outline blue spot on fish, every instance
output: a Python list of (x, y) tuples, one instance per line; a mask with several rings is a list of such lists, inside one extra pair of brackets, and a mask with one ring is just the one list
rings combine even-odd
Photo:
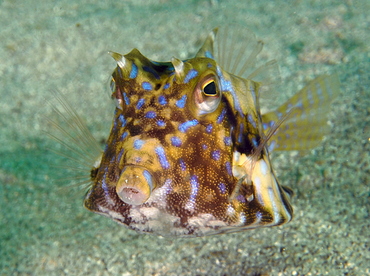
[(258, 220), (258, 221), (262, 219), (263, 218), (263, 214), (262, 213), (258, 211), (257, 213), (256, 211), (256, 217)]
[(126, 131), (122, 134), (121, 139), (121, 141), (125, 139), (128, 135), (128, 132)]
[(220, 150), (214, 150), (213, 152), (212, 150), (211, 157), (212, 159), (218, 161), (220, 159), (221, 155), (221, 154)]
[(226, 109), (224, 108), (221, 113), (218, 117), (217, 119), (217, 123), (221, 123), (223, 120), (226, 114)]
[(153, 189), (153, 183), (151, 174), (146, 170), (143, 171), (143, 176), (145, 177), (146, 181), (148, 184), (151, 190)]
[(213, 129), (213, 125), (212, 124), (208, 124), (210, 125), (207, 125), (206, 130), (207, 133), (211, 133)]
[(132, 65), (129, 77), (132, 79), (136, 78), (138, 73), (138, 69), (136, 65), (133, 63), (132, 64)]
[(242, 124), (240, 124), (239, 129), (238, 142), (241, 143), (242, 143), (243, 137), (244, 125)]
[(181, 158), (177, 161), (179, 161), (179, 164), (182, 171), (186, 171), (186, 165), (183, 159)]
[(228, 160), (225, 165), (227, 173), (231, 176), (234, 175), (232, 173), (232, 169), (231, 164)]
[(159, 160), (159, 162), (163, 169), (169, 169), (170, 167), (170, 165), (168, 161), (164, 150), (163, 147), (159, 146), (158, 145), (155, 149), (155, 151)]
[(238, 111), (240, 116), (244, 117), (244, 115), (241, 108), (240, 103), (236, 94), (233, 88), (231, 81), (226, 80), (223, 75), (221, 70), (218, 65), (217, 68), (217, 73), (219, 77), (221, 89), (222, 91), (226, 91), (230, 92), (233, 98), (234, 102), (235, 109)]
[(227, 186), (223, 183), (219, 183), (218, 187), (221, 193), (221, 194), (225, 194), (227, 190), (226, 187)]
[(107, 183), (106, 182), (107, 175), (107, 171), (106, 171), (103, 176), (102, 181), (102, 187), (104, 191), (105, 197), (108, 198), (109, 198), (110, 194), (109, 196), (109, 188)]
[(259, 144), (256, 138), (254, 136), (251, 140), (254, 147), (257, 148)]
[(232, 142), (232, 141), (230, 136), (226, 136), (225, 138), (224, 136), (224, 142), (226, 146), (230, 146)]
[(167, 101), (165, 97), (165, 96), (162, 95), (158, 97), (158, 100), (159, 104), (164, 105), (168, 104), (167, 103)]
[(172, 183), (172, 179), (166, 179), (164, 185), (165, 189), (165, 193), (168, 194), (170, 194), (173, 190), (173, 189), (171, 185)]
[(145, 103), (145, 99), (140, 99), (137, 103), (136, 107), (137, 109), (141, 109), (141, 108), (144, 104)]
[(170, 86), (170, 84), (168, 83), (166, 83), (163, 88), (164, 89), (168, 89)]
[(146, 118), (152, 119), (156, 117), (156, 112), (154, 111), (148, 111), (145, 115)]
[(121, 124), (121, 127), (124, 127), (125, 126), (127, 122), (125, 118), (121, 113), (118, 118)]
[(192, 175), (190, 178), (191, 189), (190, 200), (190, 201), (194, 202), (197, 194), (198, 194), (199, 187), (198, 178), (196, 175)]
[(184, 79), (184, 83), (188, 83), (191, 79), (195, 78), (198, 74), (198, 73), (195, 69), (191, 69), (187, 74)]
[(175, 136), (171, 138), (171, 142), (173, 146), (180, 147), (182, 144), (182, 142), (180, 138), (176, 136)]
[(142, 88), (149, 91), (153, 89), (152, 86), (152, 84), (148, 82), (142, 82)]
[(246, 200), (244, 196), (242, 195), (238, 195), (236, 198), (239, 202), (244, 203), (246, 202)]
[(197, 125), (198, 123), (199, 122), (195, 119), (194, 119), (190, 121), (187, 121), (179, 125), (178, 129), (182, 132), (186, 132), (189, 128)]
[(249, 123), (253, 125), (252, 126), (256, 128), (256, 122), (254, 120), (252, 115), (250, 114), (248, 114), (247, 118)]
[(176, 106), (180, 108), (184, 108), (184, 107), (186, 103), (187, 95), (183, 95), (181, 99), (180, 99), (176, 102)]
[(138, 150), (140, 150), (145, 142), (145, 141), (138, 139), (139, 140), (135, 140), (134, 143), (134, 148)]
[(167, 125), (166, 124), (165, 121), (161, 120), (159, 120), (158, 119), (157, 124), (159, 127), (163, 127)]
[(118, 155), (116, 160), (117, 160), (118, 163), (121, 159), (124, 152), (124, 149), (121, 149)]
[(205, 53), (205, 57), (209, 58), (214, 59), (213, 55), (212, 54), (210, 51), (206, 51)]
[(125, 92), (123, 94), (124, 100), (127, 106), (128, 105), (130, 104), (130, 100)]

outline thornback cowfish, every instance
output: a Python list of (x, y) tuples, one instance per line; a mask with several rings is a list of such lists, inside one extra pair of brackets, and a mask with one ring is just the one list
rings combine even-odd
[(209, 35), (195, 57), (185, 60), (174, 58), (169, 62), (156, 62), (145, 57), (136, 48), (126, 55), (110, 52), (117, 64), (111, 79), (112, 97), (116, 104), (112, 127), (104, 150), (91, 169), (89, 189), (85, 197), (84, 206), (91, 211), (105, 215), (134, 231), (174, 237), (193, 237), (241, 231), (262, 227), (275, 226), (289, 222), (294, 215), (290, 200), (291, 190), (280, 185), (272, 167), (269, 155), (272, 150), (307, 150), (319, 144), (323, 137), (330, 129), (327, 122), (330, 104), (339, 93), (339, 81), (336, 74), (319, 76), (282, 105), (273, 111), (262, 114), (260, 106), (264, 83), (257, 80), (257, 76), (276, 66), (275, 62), (271, 62), (244, 76), (254, 63), (257, 55), (262, 49), (263, 43), (256, 40), (253, 34), (248, 33), (246, 42), (230, 47), (229, 37), (219, 35), (218, 29), (214, 29)]

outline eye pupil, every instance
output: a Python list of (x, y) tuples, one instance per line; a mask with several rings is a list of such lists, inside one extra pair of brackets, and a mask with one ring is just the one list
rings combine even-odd
[(203, 91), (206, 95), (213, 96), (217, 95), (216, 86), (214, 81), (209, 82), (207, 85), (204, 86)]

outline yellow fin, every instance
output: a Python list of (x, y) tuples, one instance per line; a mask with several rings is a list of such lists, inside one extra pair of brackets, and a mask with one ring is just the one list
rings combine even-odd
[(318, 145), (326, 134), (331, 130), (327, 122), (327, 116), (330, 110), (330, 104), (339, 95), (339, 87), (340, 83), (337, 74), (331, 75), (323, 75), (318, 77), (312, 81), (305, 87), (274, 111), (261, 116), (266, 134), (271, 127), (279, 121), (288, 112), (292, 112), (289, 116), (269, 141), (269, 147), (275, 150), (308, 150)]

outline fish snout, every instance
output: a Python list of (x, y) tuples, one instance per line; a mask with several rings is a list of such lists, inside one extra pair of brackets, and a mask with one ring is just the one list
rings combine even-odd
[(123, 170), (120, 176), (116, 186), (116, 192), (118, 196), (121, 200), (127, 204), (132, 205), (140, 205), (146, 202), (149, 198), (153, 190), (156, 186), (155, 180), (150, 172), (146, 168), (142, 166), (132, 165), (126, 165)]

